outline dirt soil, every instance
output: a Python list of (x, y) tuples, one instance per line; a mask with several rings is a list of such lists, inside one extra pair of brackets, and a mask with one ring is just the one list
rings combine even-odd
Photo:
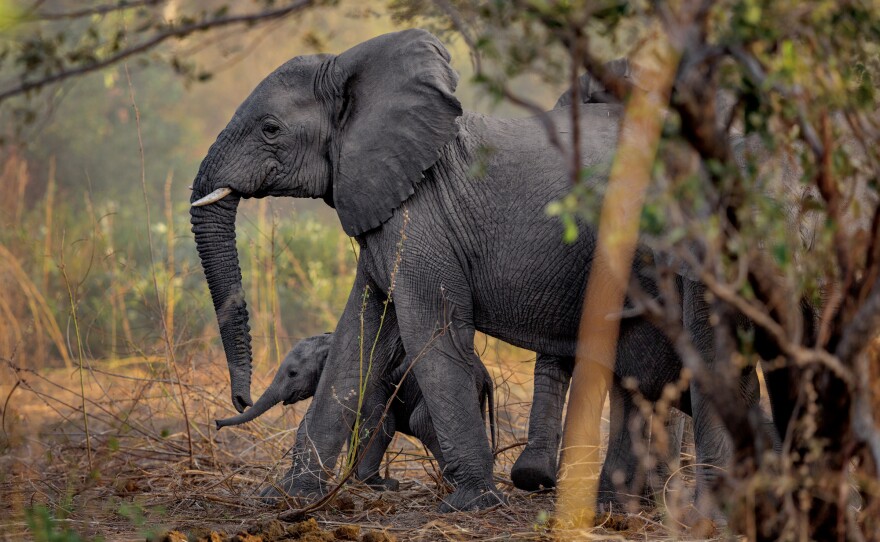
[(579, 534), (594, 540), (611, 539), (666, 540), (672, 535), (657, 513), (644, 512), (639, 514), (606, 514), (597, 518), (597, 527), (582, 533), (560, 531), (552, 521), (553, 494), (549, 492), (540, 494), (511, 493), (509, 505), (485, 511), (442, 514), (436, 512), (436, 494), (419, 482), (409, 482), (398, 492), (373, 493), (368, 491), (361, 493), (357, 488), (344, 492), (326, 509), (303, 521), (280, 521), (268, 513), (250, 522), (239, 522), (207, 529), (203, 526), (182, 524), (174, 529), (152, 537), (157, 542), (201, 541), (258, 542), (359, 540), (363, 542), (383, 542), (413, 540), (547, 540)]

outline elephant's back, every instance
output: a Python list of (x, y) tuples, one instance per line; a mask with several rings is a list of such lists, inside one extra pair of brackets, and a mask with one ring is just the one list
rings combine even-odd
[[(486, 333), (525, 348), (561, 355), (572, 355), (576, 342), (577, 325), (594, 244), (593, 230), (585, 223), (581, 223), (578, 237), (573, 241), (565, 239), (562, 220), (546, 212), (549, 205), (564, 198), (571, 190), (564, 154), (549, 140), (544, 123), (536, 119), (507, 120), (473, 115), (462, 123), (465, 135), (460, 153), (470, 158), (469, 175), (442, 180), (438, 186), (446, 206), (446, 215), (455, 217), (450, 228), (462, 247), (460, 258), (467, 273), (476, 327)], [(584, 190), (594, 189), (598, 199), (614, 154), (619, 107), (602, 104), (588, 107), (582, 125), (590, 135), (582, 138), (583, 163), (593, 171), (593, 177), (586, 180)], [(570, 108), (550, 113), (549, 120), (558, 130), (557, 137), (563, 142), (568, 140)]]

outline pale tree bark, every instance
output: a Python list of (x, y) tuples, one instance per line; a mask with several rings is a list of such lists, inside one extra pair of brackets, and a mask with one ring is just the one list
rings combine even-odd
[(637, 241), (640, 218), (661, 134), (665, 113), (680, 56), (669, 37), (658, 31), (650, 51), (643, 51), (644, 57), (635, 61), (651, 72), (645, 89), (634, 87), (625, 108), (617, 150), (608, 183), (599, 222), (597, 246), (588, 282), (579, 331), (579, 346), (572, 380), (568, 411), (564, 427), (557, 516), (569, 528), (589, 528), (593, 526), (599, 474), (600, 418), (614, 363), (620, 319), (607, 316), (621, 313)]

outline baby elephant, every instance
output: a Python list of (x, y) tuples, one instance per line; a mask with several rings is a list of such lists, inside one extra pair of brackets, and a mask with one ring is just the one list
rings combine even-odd
[[(401, 344), (395, 351), (391, 372), (383, 377), (381, 402), (383, 406), (392, 395), (398, 383), (402, 383), (384, 421), (381, 428), (368, 449), (358, 451), (362, 456), (356, 472), (356, 478), (377, 489), (398, 489), (397, 480), (382, 478), (379, 474), (382, 459), (396, 431), (418, 438), (428, 449), (438, 462), (443, 473), (445, 464), (431, 418), (417, 381), (411, 371), (407, 373), (409, 365)], [(216, 420), (217, 428), (241, 424), (255, 419), (277, 403), (292, 404), (313, 396), (324, 368), (333, 334), (327, 333), (304, 339), (297, 343), (285, 357), (271, 384), (251, 408), (240, 414), (223, 420)], [(493, 450), (496, 436), (494, 405), (494, 384), (490, 375), (474, 353), (474, 376), (484, 420), (488, 409)], [(369, 441), (368, 437), (362, 439), (362, 448)]]

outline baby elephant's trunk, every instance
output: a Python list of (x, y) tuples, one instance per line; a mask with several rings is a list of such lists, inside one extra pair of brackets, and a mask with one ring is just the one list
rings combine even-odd
[(220, 420), (215, 420), (218, 431), (222, 427), (239, 425), (253, 420), (262, 415), (273, 406), (281, 401), (281, 397), (271, 385), (257, 401), (252, 407), (242, 413), (232, 417)]

